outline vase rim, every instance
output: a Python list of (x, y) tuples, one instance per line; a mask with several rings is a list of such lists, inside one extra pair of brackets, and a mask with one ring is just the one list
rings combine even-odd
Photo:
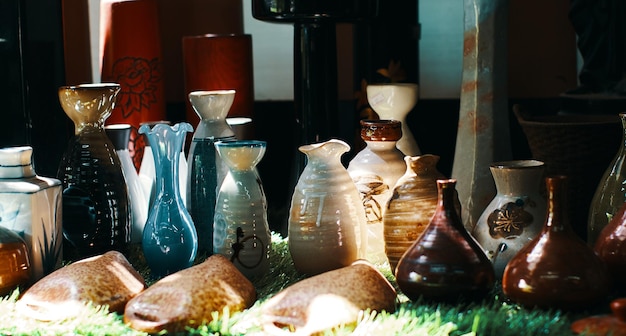
[(492, 168), (503, 169), (523, 169), (542, 168), (546, 165), (543, 161), (532, 159), (523, 159), (521, 160), (515, 160), (495, 162), (490, 165)]
[(83, 84), (69, 85), (62, 86), (58, 89), (63, 90), (68, 90), (87, 89), (91, 90), (96, 89), (108, 89), (121, 88), (121, 85), (118, 83), (81, 83)]
[(215, 143), (216, 146), (225, 147), (266, 147), (267, 143), (266, 141), (258, 140), (231, 140), (229, 141), (219, 141)]
[(416, 89), (419, 85), (416, 83), (408, 83), (404, 82), (400, 83), (396, 82), (391, 83), (371, 83), (366, 85), (369, 86), (373, 86), (371, 87), (380, 86), (390, 86), (409, 87), (416, 87)]
[(189, 93), (189, 96), (198, 96), (217, 95), (234, 95), (237, 91), (233, 89), (222, 89), (220, 90), (201, 90), (193, 91)]
[(243, 33), (208, 33), (206, 34), (192, 35), (188, 36), (184, 36), (183, 39), (195, 39), (214, 38), (247, 38), (251, 37), (251, 34)]

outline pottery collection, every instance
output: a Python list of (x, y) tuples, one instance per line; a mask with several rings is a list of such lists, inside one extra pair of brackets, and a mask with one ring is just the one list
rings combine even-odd
[[(622, 144), (596, 190), (589, 211), (587, 242), (572, 230), (569, 176), (546, 175), (546, 162), (533, 159), (513, 160), (509, 157), (507, 120), (495, 112), (503, 102), (497, 91), (503, 79), (496, 71), (501, 65), (492, 52), (476, 54), (486, 48), (484, 35), (501, 26), (502, 3), (465, 0), (466, 14), (478, 9), (490, 18), (479, 22), (465, 20), (464, 35), (477, 41), (464, 49), (462, 102), (451, 178), (436, 169), (441, 156), (422, 152), (406, 120), (417, 105), (420, 87), (414, 83), (383, 83), (366, 85), (367, 101), (379, 119), (358, 121), (365, 147), (342, 163), (351, 146), (336, 135), (335, 110), (319, 106), (336, 98), (324, 78), (336, 76), (336, 68), (313, 74), (300, 57), (334, 55), (334, 30), (321, 23), (340, 21), (332, 11), (320, 23), (301, 13), (299, 7), (268, 14), (261, 0), (253, 0), (253, 13), (257, 19), (294, 21), (301, 50), (297, 50), (296, 102), (298, 121), (294, 131), (297, 172), (286, 214), (288, 252), (295, 272), (303, 278), (259, 302), (254, 282), (272, 271), (272, 233), (268, 220), (268, 201), (258, 167), (268, 151), (268, 142), (254, 139), (251, 131), (254, 97), (251, 35), (241, 34), (209, 34), (182, 38), (186, 100), (186, 121), (172, 122), (166, 120), (157, 7), (155, 0), (103, 0), (101, 4), (101, 83), (59, 86), (58, 101), (75, 127), (53, 178), (36, 175), (30, 146), (0, 148), (0, 297), (20, 289), (17, 308), (44, 322), (76, 317), (84, 303), (106, 306), (133, 329), (150, 334), (180, 332), (216, 321), (223, 312), (238, 313), (258, 304), (264, 333), (310, 335), (358, 322), (364, 311), (395, 313), (401, 299), (413, 303), (462, 304), (487, 299), (501, 281), (503, 299), (524, 308), (582, 310), (602, 302), (614, 291), (623, 292), (626, 274), (626, 113), (620, 113), (624, 133)], [(150, 286), (129, 260), (131, 248), (138, 245), (153, 281)], [(615, 300), (610, 323), (620, 329), (626, 321), (626, 301)], [(322, 38), (332, 48), (315, 51), (309, 43)], [(139, 20), (141, 28), (129, 29), (125, 24)], [(312, 100), (306, 90), (320, 93)], [(352, 15), (369, 17), (369, 11)]]

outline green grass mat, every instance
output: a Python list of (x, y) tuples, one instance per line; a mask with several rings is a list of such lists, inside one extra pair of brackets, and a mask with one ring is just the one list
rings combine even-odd
[[(355, 325), (344, 326), (328, 331), (324, 335), (495, 335), (571, 335), (570, 324), (576, 317), (589, 315), (589, 312), (575, 315), (560, 311), (530, 310), (507, 302), (497, 287), (484, 302), (464, 305), (449, 305), (409, 301), (400, 291), (398, 309), (394, 314), (364, 311)], [(109, 313), (106, 307), (96, 307), (86, 304), (84, 313), (78, 318), (49, 323), (39, 322), (21, 315), (14, 307), (19, 294), (16, 292), (0, 301), (0, 334), (7, 335), (146, 335), (129, 328), (124, 324), (121, 315)], [(215, 312), (217, 319), (209, 324), (188, 331), (188, 335), (262, 335), (259, 322), (261, 304), (273, 294), (303, 278), (293, 267), (286, 240), (274, 234), (271, 255), (271, 268), (269, 274), (255, 282), (258, 293), (258, 300), (251, 308), (239, 313)], [(137, 246), (129, 260), (138, 271), (143, 274), (149, 285), (157, 280), (151, 277)], [(396, 285), (387, 265), (379, 265), (379, 268), (392, 284)]]

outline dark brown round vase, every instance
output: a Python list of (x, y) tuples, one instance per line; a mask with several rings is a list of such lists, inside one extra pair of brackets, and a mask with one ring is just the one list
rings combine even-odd
[(0, 264), (3, 265), (0, 269), (0, 296), (4, 296), (9, 294), (19, 286), (23, 286), (28, 285), (31, 278), (31, 272), (30, 257), (27, 246), (23, 239), (14, 232), (7, 228), (0, 226)]
[(421, 297), (427, 300), (446, 302), (453, 302), (465, 300), (480, 300), (494, 287), (495, 277), (493, 266), (482, 249), (464, 227), (456, 208), (456, 179), (446, 180), (437, 180), (438, 196), (438, 203), (434, 214), (426, 229), (401, 258), (396, 269), (396, 280), (403, 293), (413, 301), (417, 300)]
[(512, 258), (505, 269), (503, 276), (503, 292), (510, 300), (527, 307), (553, 308), (568, 310), (587, 308), (605, 298), (609, 290), (610, 280), (604, 263), (583, 240), (576, 235), (572, 228), (569, 216), (567, 195), (568, 191), (567, 177), (563, 176), (546, 177), (547, 201), (547, 215), (542, 231)]
[(626, 288), (623, 287), (626, 282), (626, 204), (625, 202), (600, 233), (595, 243), (594, 248), (595, 253), (604, 261), (608, 269), (614, 285), (621, 284), (621, 286), (616, 286), (618, 291), (622, 292), (626, 292)]

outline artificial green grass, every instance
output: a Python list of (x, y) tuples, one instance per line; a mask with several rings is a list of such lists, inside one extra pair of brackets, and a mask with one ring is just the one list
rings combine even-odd
[[(399, 290), (398, 301), (398, 310), (394, 313), (364, 311), (355, 325), (341, 326), (323, 333), (323, 335), (493, 335), (571, 335), (570, 324), (577, 316), (559, 311), (531, 310), (507, 302), (497, 287), (482, 303), (441, 304), (422, 302), (411, 302)], [(194, 329), (189, 329), (187, 335), (262, 335), (260, 320), (261, 304), (275, 293), (304, 278), (294, 268), (289, 253), (286, 239), (274, 234), (270, 258), (271, 268), (266, 276), (254, 282), (258, 295), (258, 300), (252, 307), (242, 312), (215, 312), (216, 319), (210, 323)], [(49, 323), (35, 321), (26, 316), (21, 315), (15, 304), (19, 294), (16, 292), (0, 301), (0, 335), (130, 335), (147, 335), (133, 330), (123, 324), (122, 316), (114, 313), (109, 313), (106, 307), (95, 307), (86, 303), (84, 312), (78, 318)], [(140, 252), (140, 248), (136, 247), (128, 261), (144, 276), (149, 285), (158, 279), (152, 278)], [(382, 273), (398, 288), (387, 265), (378, 265)], [(199, 257), (198, 262), (202, 261), (204, 257)]]

